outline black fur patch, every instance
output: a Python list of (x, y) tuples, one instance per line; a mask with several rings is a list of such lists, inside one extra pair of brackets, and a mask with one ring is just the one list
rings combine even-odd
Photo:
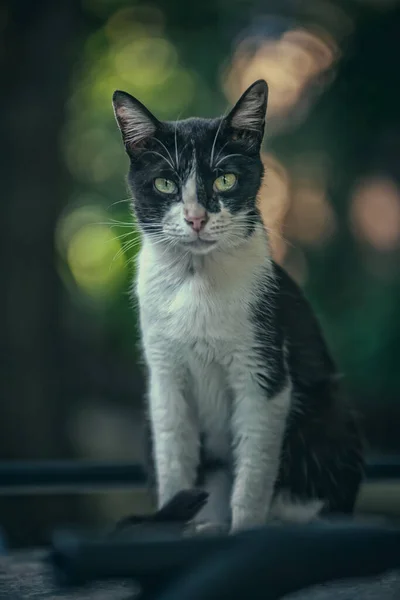
[(270, 397), (282, 388), (285, 380), (285, 360), (293, 388), (293, 406), (289, 416), (282, 451), (279, 476), (276, 485), (276, 491), (284, 489), (300, 500), (318, 498), (326, 500), (325, 512), (352, 513), (364, 468), (363, 447), (355, 416), (340, 391), (337, 372), (324, 340), (318, 323), (311, 308), (300, 289), (281, 267), (274, 263), (274, 285), (266, 287), (260, 294), (261, 299), (254, 308), (253, 319), (265, 363), (273, 372), (264, 386)]

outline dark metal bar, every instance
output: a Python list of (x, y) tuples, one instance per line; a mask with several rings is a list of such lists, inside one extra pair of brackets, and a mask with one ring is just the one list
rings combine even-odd
[(366, 468), (366, 479), (375, 481), (376, 480), (399, 480), (400, 483), (400, 455), (395, 455), (391, 456), (375, 457), (369, 459)]
[(105, 489), (142, 488), (147, 482), (147, 477), (145, 471), (141, 465), (128, 463), (115, 463), (83, 461), (14, 461), (0, 462), (0, 495), (35, 493), (54, 493), (94, 492)]
[[(93, 492), (110, 489), (125, 489), (140, 488), (146, 485), (147, 479), (144, 468), (140, 464), (109, 462), (75, 461), (0, 461), (0, 495), (14, 495), (30, 493), (72, 493)], [(375, 457), (369, 460), (366, 470), (366, 479), (370, 481), (398, 480), (400, 484), (400, 456)]]

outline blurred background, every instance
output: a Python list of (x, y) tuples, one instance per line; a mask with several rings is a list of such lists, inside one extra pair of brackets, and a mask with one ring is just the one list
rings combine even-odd
[[(0, 188), (1, 296), (0, 459), (78, 459), (140, 461), (142, 441), (143, 371), (139, 352), (137, 314), (129, 294), (140, 239), (132, 235), (132, 219), (125, 179), (128, 165), (110, 104), (114, 89), (129, 91), (147, 105), (161, 119), (219, 115), (256, 79), (265, 78), (271, 88), (263, 156), (268, 174), (259, 199), (266, 225), (270, 230), (274, 254), (306, 291), (318, 315), (349, 392), (362, 415), (371, 454), (400, 453), (400, 71), (399, 66), (400, 2), (393, 0), (208, 0), (190, 3), (184, 0), (13, 0), (0, 7), (0, 137), (1, 141)], [(0, 497), (0, 521), (14, 544), (43, 543), (51, 526), (62, 521), (98, 526), (149, 504), (145, 493), (114, 493), (85, 495)]]

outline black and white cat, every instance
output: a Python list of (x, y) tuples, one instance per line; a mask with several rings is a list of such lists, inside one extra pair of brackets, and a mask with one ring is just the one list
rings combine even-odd
[(299, 288), (271, 258), (267, 234), (256, 205), (263, 174), (260, 148), (264, 132), (268, 87), (261, 79), (245, 92), (227, 117), (212, 119), (193, 118), (174, 122), (160, 122), (137, 100), (125, 92), (116, 91), (113, 97), (115, 114), (130, 161), (129, 181), (133, 199), (133, 208), (144, 239), (138, 261), (137, 290), (143, 346), (149, 373), (149, 408), (159, 505), (164, 504), (177, 492), (200, 484), (210, 492), (210, 500), (198, 519), (214, 523), (229, 523), (232, 531), (262, 524), (269, 518), (309, 520), (321, 512), (352, 512), (363, 471), (362, 447), (353, 415), (340, 398), (337, 373), (313, 313)]

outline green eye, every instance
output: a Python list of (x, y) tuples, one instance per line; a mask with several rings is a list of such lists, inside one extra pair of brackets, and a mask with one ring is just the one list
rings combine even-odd
[(172, 194), (176, 192), (177, 188), (176, 184), (172, 181), (165, 178), (156, 178), (154, 181), (154, 185), (156, 189), (160, 192), (164, 194)]
[(237, 180), (237, 176), (231, 173), (226, 173), (217, 178), (214, 182), (214, 189), (217, 191), (224, 192), (229, 190), (233, 188)]

